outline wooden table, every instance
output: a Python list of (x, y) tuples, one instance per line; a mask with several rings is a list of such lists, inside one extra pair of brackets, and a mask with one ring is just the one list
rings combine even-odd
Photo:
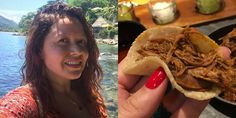
[[(236, 0), (224, 0), (224, 9), (214, 14), (208, 15), (204, 15), (197, 12), (196, 13), (195, 5), (196, 7), (195, 0), (176, 0), (176, 2), (177, 8), (179, 12), (179, 17), (173, 22), (166, 25), (182, 26), (193, 25), (213, 21), (225, 18), (232, 16), (236, 16)], [(152, 19), (152, 17), (149, 11), (148, 6), (146, 3), (145, 5), (141, 5), (134, 8), (135, 14), (141, 24), (142, 24), (147, 28), (155, 27), (156, 26), (161, 26), (156, 24), (155, 24)], [(126, 1), (128, 0), (124, 0)]]

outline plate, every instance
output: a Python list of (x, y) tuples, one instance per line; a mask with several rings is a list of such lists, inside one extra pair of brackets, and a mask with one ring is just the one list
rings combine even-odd
[[(216, 97), (214, 98), (210, 101), (210, 105), (214, 107), (217, 110), (227, 116), (232, 117), (236, 117), (236, 104), (235, 102), (231, 102), (224, 99), (220, 97)], [(236, 28), (236, 24), (231, 24), (233, 25), (226, 26), (219, 29), (213, 32), (208, 36), (216, 42), (216, 43), (221, 44), (222, 42), (222, 40), (221, 39), (235, 28)]]

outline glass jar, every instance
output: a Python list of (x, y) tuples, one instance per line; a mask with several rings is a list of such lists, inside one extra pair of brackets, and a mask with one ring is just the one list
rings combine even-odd
[(204, 14), (210, 14), (215, 13), (221, 10), (222, 8), (223, 10), (224, 2), (223, 0), (196, 0), (196, 7), (198, 12)]
[(118, 21), (129, 21), (136, 20), (136, 18), (134, 12), (134, 5), (130, 2), (122, 2), (118, 4)]
[(176, 4), (175, 0), (149, 0), (148, 7), (149, 5), (149, 11), (150, 11), (152, 16), (155, 23), (160, 24), (165, 24), (169, 23), (173, 21), (177, 18), (177, 13)]

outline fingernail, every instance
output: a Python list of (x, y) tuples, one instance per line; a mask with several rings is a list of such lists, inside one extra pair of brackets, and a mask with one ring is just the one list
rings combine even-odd
[(150, 89), (154, 89), (160, 85), (166, 77), (166, 74), (163, 68), (159, 67), (159, 68), (155, 70), (151, 76), (150, 76), (145, 85), (146, 87)]

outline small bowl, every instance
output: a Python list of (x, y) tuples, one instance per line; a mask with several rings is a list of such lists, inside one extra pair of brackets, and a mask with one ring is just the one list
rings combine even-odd
[[(214, 107), (217, 110), (227, 116), (232, 117), (236, 117), (236, 103), (234, 102), (233, 102), (226, 100), (219, 96), (218, 96), (214, 98), (210, 101), (210, 105)], [(219, 40), (233, 30), (235, 27), (236, 29), (236, 24), (234, 24), (232, 25), (226, 26), (219, 29), (213, 32), (208, 36), (216, 42), (216, 43), (221, 44), (222, 42), (222, 40)]]
[(118, 51), (119, 56), (118, 57), (118, 62), (120, 62), (126, 55), (131, 45), (138, 35), (143, 32), (143, 31), (147, 29), (144, 26), (137, 22), (131, 21), (122, 21), (118, 22)]

